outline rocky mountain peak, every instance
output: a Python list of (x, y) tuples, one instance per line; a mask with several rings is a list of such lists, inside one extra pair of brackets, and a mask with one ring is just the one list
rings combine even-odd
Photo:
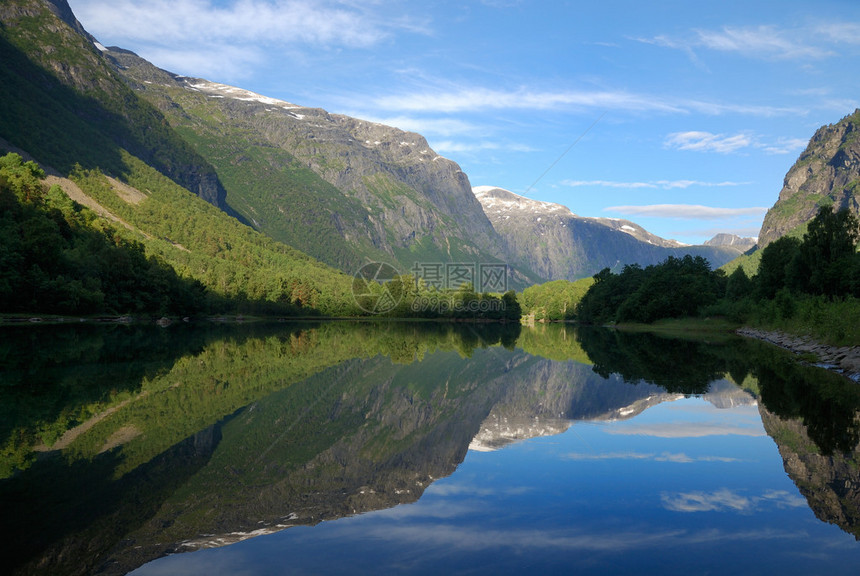
[(618, 270), (627, 264), (649, 265), (658, 263), (670, 255), (680, 256), (687, 253), (707, 257), (714, 268), (737, 256), (739, 249), (723, 246), (685, 246), (678, 242), (661, 238), (628, 220), (579, 216), (563, 205), (530, 199), (498, 187), (478, 185), (471, 190), (495, 229), (504, 240), (509, 259), (516, 265), (532, 270), (545, 279), (563, 279), (574, 280), (592, 275), (606, 267)]
[(856, 215), (860, 215), (860, 200), (858, 193), (860, 189), (860, 108), (837, 123), (824, 126), (818, 129), (805, 150), (787, 173), (777, 201), (764, 218), (758, 244), (762, 248), (797, 227), (811, 220), (821, 206), (832, 205), (834, 209), (849, 209)]
[(729, 246), (737, 248), (741, 251), (744, 252), (755, 246), (757, 242), (757, 238), (751, 237), (741, 237), (735, 234), (723, 233), (719, 233), (703, 244), (709, 246)]
[(498, 187), (488, 186), (477, 186), (472, 188), (472, 192), (482, 205), (485, 212), (494, 212), (498, 214), (505, 214), (513, 211), (522, 212), (529, 212), (535, 214), (549, 214), (554, 213), (574, 216), (570, 209), (563, 205), (531, 199)]

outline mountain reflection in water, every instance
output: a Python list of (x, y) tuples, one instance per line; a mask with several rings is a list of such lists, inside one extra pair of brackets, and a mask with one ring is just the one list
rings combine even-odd
[[(359, 547), (372, 531), (373, 523), (397, 518), (398, 534), (432, 535), (421, 522), (403, 525), (405, 510), (427, 511), (435, 499), (448, 501), (468, 474), (480, 473), (487, 490), (516, 493), (516, 486), (495, 486), (496, 478), (513, 477), (525, 466), (535, 485), (525, 491), (553, 501), (550, 525), (562, 540), (590, 541), (597, 536), (570, 532), (605, 514), (632, 533), (646, 518), (703, 546), (705, 534), (682, 518), (695, 513), (755, 515), (766, 527), (776, 547), (790, 511), (799, 523), (808, 504), (818, 519), (860, 535), (857, 452), (860, 397), (855, 384), (821, 370), (800, 366), (778, 349), (731, 336), (716, 342), (666, 339), (652, 335), (551, 326), (522, 329), (505, 325), (323, 323), (154, 329), (140, 327), (8, 328), (0, 345), (3, 456), (0, 461), (4, 564), (16, 574), (124, 574), (145, 564), (140, 573), (154, 573), (173, 564), (211, 566), (204, 552), (155, 558), (246, 541), (223, 551), (256, 550), (281, 537), (253, 538), (282, 531), (295, 567), (317, 546)], [(403, 564), (404, 572), (492, 571), (484, 553), (493, 549)], [(854, 538), (835, 544), (830, 572), (860, 557)], [(732, 475), (742, 468), (747, 476), (735, 486), (695, 487), (700, 474)], [(541, 530), (520, 506), (541, 507), (527, 499), (507, 502), (504, 514), (519, 515), (523, 530)], [(630, 560), (614, 554), (611, 562), (571, 563), (570, 568), (608, 572)], [(780, 458), (796, 488), (773, 479), (753, 493)], [(641, 508), (626, 520), (601, 499), (610, 497)], [(488, 512), (493, 506), (474, 494), (455, 505)], [(336, 573), (345, 566), (332, 559), (312, 571)], [(364, 536), (348, 536), (349, 526), (368, 523)], [(542, 549), (541, 559), (551, 569), (554, 556)], [(713, 530), (735, 534), (733, 527), (715, 523)], [(572, 449), (555, 454), (553, 446), (573, 443)], [(297, 528), (339, 519), (307, 532)], [(580, 493), (601, 487), (587, 503)], [(494, 520), (470, 528), (491, 531)], [(269, 550), (267, 563), (277, 565), (277, 552)], [(637, 480), (624, 472), (632, 466), (640, 472)], [(698, 470), (688, 478), (678, 466)], [(381, 515), (352, 516), (395, 508)], [(787, 562), (788, 573), (804, 565)], [(509, 563), (507, 572), (528, 564)]]

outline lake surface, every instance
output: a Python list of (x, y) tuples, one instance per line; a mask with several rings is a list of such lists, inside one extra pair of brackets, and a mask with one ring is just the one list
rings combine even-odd
[(767, 345), (726, 335), (708, 343), (569, 326), (323, 323), (149, 327), (133, 326), (21, 326), (0, 329), (0, 562), (12, 574), (499, 574), (546, 573), (609, 574), (856, 574), (860, 559), (860, 419), (860, 387), (838, 375), (797, 364), (789, 354)]

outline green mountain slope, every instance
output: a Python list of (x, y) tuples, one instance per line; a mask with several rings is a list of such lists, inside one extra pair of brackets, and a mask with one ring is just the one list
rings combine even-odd
[[(159, 69), (128, 51), (112, 48), (107, 53), (131, 87), (164, 113), (173, 127), (214, 166), (228, 193), (228, 200), (253, 226), (278, 240), (289, 243), (330, 264), (351, 273), (369, 260), (389, 261), (405, 273), (417, 262), (502, 262), (505, 258), (503, 244), (471, 193), (468, 179), (456, 164), (435, 154), (422, 136), (393, 128), (261, 96), (241, 89), (194, 78), (180, 77)], [(522, 286), (536, 279), (530, 273), (515, 273), (511, 280)]]
[(65, 0), (7, 0), (0, 7), (0, 136), (65, 174), (77, 163), (90, 167), (98, 166), (112, 174), (122, 174), (126, 167), (118, 150), (126, 150), (208, 201), (226, 210), (225, 193), (212, 167), (169, 127), (162, 114), (132, 92), (121, 80), (74, 18)]
[[(78, 199), (107, 216), (113, 223), (98, 222), (96, 227), (103, 233), (145, 245), (146, 253), (173, 267), (181, 277), (198, 280), (207, 288), (213, 310), (290, 311), (297, 305), (331, 314), (353, 314), (357, 311), (351, 295), (349, 277), (296, 250), (272, 240), (246, 226), (225, 213), (224, 191), (212, 167), (171, 128), (160, 112), (129, 89), (74, 18), (64, 0), (14, 0), (0, 5), (0, 152), (11, 147), (32, 155), (56, 178), (72, 174), (76, 184), (64, 181), (64, 188), (79, 192)], [(38, 300), (26, 305), (31, 312), (48, 311)], [(6, 277), (14, 259), (1, 263), (0, 276)], [(137, 311), (123, 306), (109, 310), (121, 313)], [(27, 269), (35, 263), (25, 262)]]

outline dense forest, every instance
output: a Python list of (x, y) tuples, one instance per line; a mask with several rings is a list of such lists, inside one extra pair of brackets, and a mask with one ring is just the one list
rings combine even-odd
[(527, 317), (529, 322), (570, 321), (576, 319), (576, 306), (594, 282), (594, 278), (585, 278), (576, 281), (556, 280), (531, 286), (523, 290), (518, 299), (521, 306), (523, 315)]
[(829, 207), (822, 207), (810, 223), (802, 239), (785, 236), (763, 248), (757, 275), (749, 277), (741, 266), (728, 275), (721, 270), (711, 270), (707, 262), (699, 257), (669, 258), (660, 264), (644, 268), (634, 265), (627, 266), (617, 275), (606, 269), (594, 276), (595, 282), (578, 304), (576, 319), (582, 323), (595, 324), (636, 322), (650, 323), (660, 319), (694, 316), (725, 316), (740, 322), (773, 326), (801, 332), (818, 331), (836, 344), (856, 339), (860, 308), (860, 257), (857, 248), (860, 233), (857, 218), (847, 210), (834, 211)]
[(11, 152), (0, 159), (0, 313), (174, 315), (233, 313), (288, 316), (307, 315), (520, 320), (520, 308), (513, 290), (501, 295), (477, 293), (470, 284), (455, 290), (434, 290), (410, 276), (397, 277), (383, 283), (348, 276), (255, 231), (195, 197), (130, 155), (125, 155), (126, 178), (135, 188), (129, 188), (96, 169), (75, 168), (70, 176), (83, 191), (136, 230), (112, 223), (70, 199), (58, 186), (46, 187), (44, 171), (35, 163)]
[(201, 310), (205, 290), (199, 282), (181, 277), (160, 258), (145, 255), (142, 244), (123, 238), (116, 230), (89, 210), (72, 201), (56, 186), (49, 189), (41, 182), (44, 172), (32, 161), (24, 162), (18, 154), (8, 154), (0, 159), (0, 312), (39, 311), (61, 314), (123, 313), (192, 314)]

